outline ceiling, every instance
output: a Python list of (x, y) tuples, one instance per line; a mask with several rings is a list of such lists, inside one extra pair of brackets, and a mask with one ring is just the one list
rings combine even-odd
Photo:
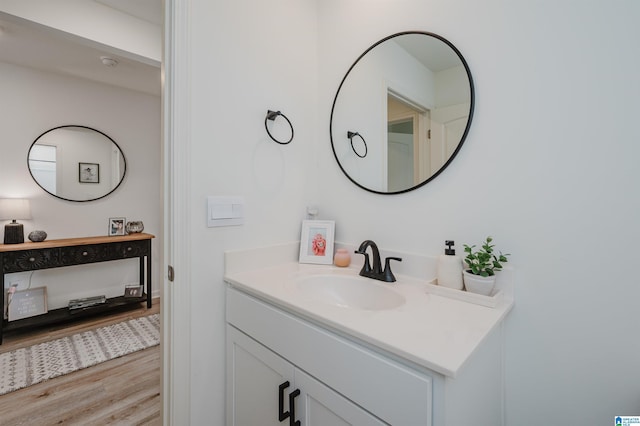
[(449, 47), (446, 43), (435, 37), (422, 33), (399, 36), (393, 39), (399, 45), (420, 62), (427, 68), (434, 72), (437, 72), (461, 65), (460, 59), (454, 50)]
[[(98, 46), (64, 32), (42, 26), (38, 24), (8, 15), (0, 12), (0, 61), (36, 69), (90, 80), (158, 96), (161, 94), (161, 85), (160, 68), (131, 59), (128, 55), (120, 55), (107, 47)], [(162, 0), (95, 0), (96, 2), (160, 26), (162, 22)], [(101, 57), (108, 57), (117, 61), (117, 65), (113, 67), (105, 66)]]

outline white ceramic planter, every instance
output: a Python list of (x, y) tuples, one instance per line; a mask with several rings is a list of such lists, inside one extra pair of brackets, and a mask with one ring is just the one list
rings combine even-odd
[(469, 292), (485, 295), (487, 296), (491, 294), (495, 286), (496, 276), (483, 277), (481, 276), (472, 274), (464, 270), (463, 275), (465, 289)]

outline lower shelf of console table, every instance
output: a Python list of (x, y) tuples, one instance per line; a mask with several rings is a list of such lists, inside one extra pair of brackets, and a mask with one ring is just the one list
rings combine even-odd
[(80, 319), (102, 314), (139, 308), (141, 303), (146, 302), (146, 295), (139, 298), (126, 298), (122, 296), (107, 299), (106, 303), (81, 309), (71, 310), (67, 308), (62, 308), (51, 310), (44, 314), (9, 322), (5, 320), (2, 329), (3, 333), (21, 330), (33, 329), (58, 324), (75, 321)]
[[(5, 320), (0, 321), (0, 343), (1, 345), (3, 332), (28, 329), (73, 321), (80, 318), (102, 314), (108, 312), (135, 308), (145, 302), (148, 309), (152, 306), (151, 295), (152, 291), (151, 272), (151, 240), (154, 236), (145, 232), (121, 236), (74, 238), (70, 239), (50, 240), (44, 242), (0, 245), (0, 288), (4, 289), (4, 276), (8, 273), (22, 272), (134, 258), (139, 258), (140, 284), (146, 283), (144, 296), (136, 298), (122, 296), (110, 298), (103, 304), (71, 311), (67, 307), (48, 311), (47, 313), (9, 322)], [(4, 312), (4, 297), (2, 297), (2, 307)]]

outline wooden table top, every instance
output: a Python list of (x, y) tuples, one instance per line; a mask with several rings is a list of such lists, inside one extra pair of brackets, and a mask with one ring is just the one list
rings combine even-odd
[(4, 252), (51, 248), (85, 245), (120, 242), (143, 240), (155, 238), (154, 235), (146, 233), (134, 233), (130, 234), (117, 236), (100, 236), (60, 239), (47, 240), (40, 242), (28, 242), (16, 244), (0, 244), (0, 252)]

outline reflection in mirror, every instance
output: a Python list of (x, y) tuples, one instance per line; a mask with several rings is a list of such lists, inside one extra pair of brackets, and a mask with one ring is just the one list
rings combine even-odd
[(48, 193), (64, 200), (81, 202), (96, 200), (104, 197), (114, 191), (120, 184), (124, 178), (126, 170), (126, 162), (124, 156), (119, 147), (109, 136), (97, 130), (83, 126), (60, 126), (45, 132), (36, 139), (29, 150), (28, 159), (28, 165), (30, 173), (37, 184)]
[[(330, 131), (333, 152), (343, 172), (357, 185), (372, 192), (389, 194), (405, 192), (423, 185), (433, 179), (445, 169), (456, 155), (465, 139), (472, 119), (474, 103), (473, 81), (466, 62), (459, 52), (450, 42), (435, 34), (423, 32), (403, 32), (385, 38), (367, 49), (353, 64), (340, 84), (332, 107)], [(346, 135), (349, 129), (356, 129), (367, 140), (369, 151), (366, 157), (355, 156)]]

